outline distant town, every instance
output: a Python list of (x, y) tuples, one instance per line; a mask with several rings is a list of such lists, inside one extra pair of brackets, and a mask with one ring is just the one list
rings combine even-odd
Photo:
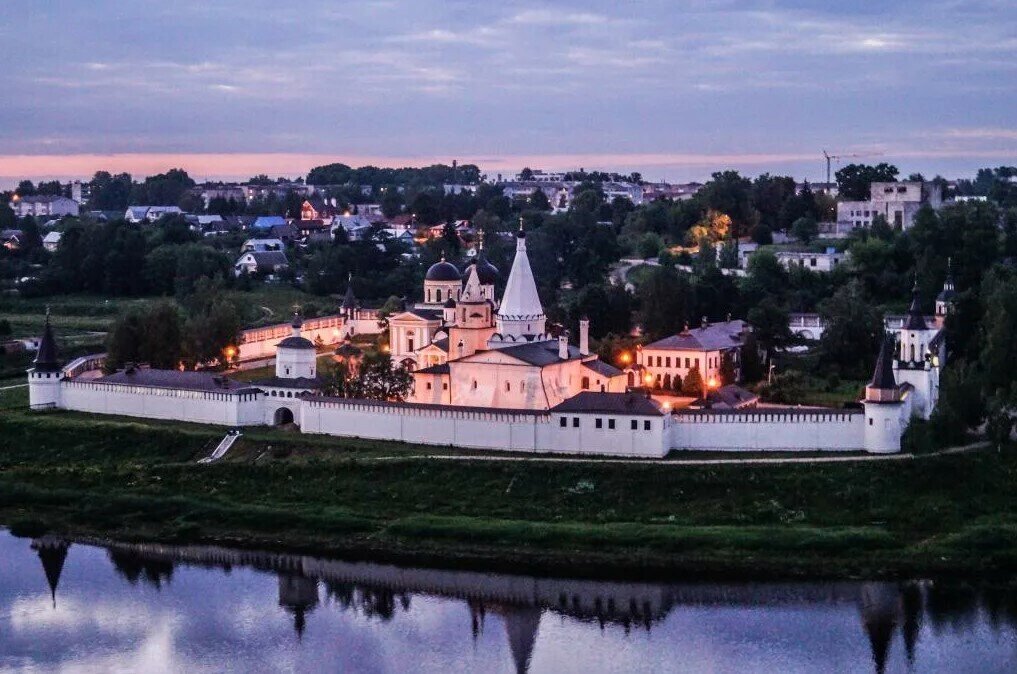
[[(30, 406), (222, 424), (288, 426), (316, 433), (478, 449), (660, 457), (679, 450), (897, 452), (913, 443), (960, 440), (995, 410), (994, 425), (1011, 429), (1009, 393), (992, 387), (1000, 372), (978, 365), (1003, 356), (972, 304), (988, 315), (1011, 287), (1017, 242), (1017, 168), (984, 169), (971, 178), (904, 176), (892, 164), (847, 164), (821, 185), (765, 174), (752, 179), (724, 170), (703, 183), (649, 183), (636, 173), (522, 171), (507, 178), (455, 163), (420, 168), (318, 166), (299, 179), (255, 177), (244, 183), (195, 183), (182, 168), (142, 180), (98, 171), (90, 181), (22, 183), (4, 198), (2, 272), (5, 296), (21, 317), (3, 322), (5, 360), (31, 362)], [(139, 299), (85, 331), (74, 298)]]

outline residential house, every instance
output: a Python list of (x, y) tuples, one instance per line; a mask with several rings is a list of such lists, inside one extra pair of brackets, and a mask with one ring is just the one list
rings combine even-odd
[(270, 229), (277, 226), (286, 225), (287, 221), (284, 217), (275, 215), (271, 216), (260, 216), (256, 218), (250, 226), (253, 229)]
[(15, 195), (9, 205), (17, 217), (31, 216), (36, 217), (48, 217), (79, 216), (79, 202), (60, 195), (37, 195), (20, 197)]
[(326, 221), (330, 223), (339, 213), (336, 200), (333, 198), (329, 200), (316, 196), (311, 196), (304, 200), (301, 206), (301, 214), (300, 219), (303, 221)]
[(0, 230), (0, 243), (6, 250), (13, 251), (19, 250), (22, 246), (25, 238), (22, 230), (14, 229), (6, 229), (4, 230)]
[(59, 246), (62, 236), (61, 232), (55, 231), (49, 232), (43, 237), (42, 242), (44, 249), (50, 252), (55, 252)]
[(281, 239), (275, 238), (253, 238), (245, 241), (241, 247), (241, 253), (248, 252), (260, 252), (281, 251), (285, 251), (285, 244)]
[(288, 259), (282, 250), (261, 252), (251, 251), (242, 253), (234, 264), (235, 274), (238, 276), (245, 272), (250, 275), (272, 275), (280, 273), (289, 267)]

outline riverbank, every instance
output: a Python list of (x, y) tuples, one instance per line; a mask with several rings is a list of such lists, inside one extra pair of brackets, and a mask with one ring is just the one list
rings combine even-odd
[(656, 465), (589, 462), (536, 463), (521, 461), (427, 460), (436, 449), (294, 434), (274, 429), (251, 429), (220, 464), (195, 465), (224, 434), (221, 428), (9, 410), (0, 415), (0, 521), (27, 535), (44, 531), (132, 540), (207, 542), (428, 565), (590, 575), (735, 578), (978, 576), (1010, 577), (1017, 568), (1017, 457), (985, 450), (909, 461), (781, 465)]

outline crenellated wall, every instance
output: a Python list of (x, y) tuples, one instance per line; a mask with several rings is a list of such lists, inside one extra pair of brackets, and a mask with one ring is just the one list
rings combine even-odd
[(685, 411), (674, 414), (671, 429), (671, 447), (680, 450), (756, 451), (856, 451), (865, 449), (864, 425), (865, 416), (862, 410), (812, 410), (755, 408), (751, 410), (731, 411)]
[(234, 426), (259, 425), (263, 423), (263, 395), (255, 392), (210, 392), (135, 386), (120, 384), (101, 383), (89, 380), (68, 380), (61, 381), (61, 409), (100, 414), (118, 415)]

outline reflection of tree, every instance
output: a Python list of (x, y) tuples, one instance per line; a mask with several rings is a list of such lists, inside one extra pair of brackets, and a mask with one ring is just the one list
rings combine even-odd
[(405, 612), (409, 610), (411, 605), (411, 598), (409, 594), (404, 592), (397, 593), (388, 589), (363, 586), (358, 586), (353, 583), (325, 580), (326, 594), (344, 610), (352, 609), (370, 618), (376, 617), (385, 622), (391, 620), (396, 613), (397, 605)]
[(172, 579), (175, 564), (169, 560), (146, 557), (127, 551), (114, 549), (108, 549), (108, 555), (116, 571), (127, 580), (130, 584), (135, 585), (141, 580), (150, 584), (157, 589), (161, 589), (163, 583), (169, 584)]
[(70, 543), (61, 539), (44, 537), (33, 541), (32, 548), (36, 550), (43, 567), (50, 591), (54, 609), (56, 605), (55, 596)]
[(908, 661), (913, 664), (918, 640), (922, 624), (922, 615), (924, 602), (920, 586), (916, 583), (908, 583), (902, 589), (902, 602), (903, 618), (901, 628), (905, 649)]
[(939, 630), (948, 626), (958, 630), (970, 629), (977, 615), (978, 601), (977, 594), (971, 586), (964, 584), (951, 584), (933, 583), (928, 586), (926, 601), (927, 611), (931, 625)]

